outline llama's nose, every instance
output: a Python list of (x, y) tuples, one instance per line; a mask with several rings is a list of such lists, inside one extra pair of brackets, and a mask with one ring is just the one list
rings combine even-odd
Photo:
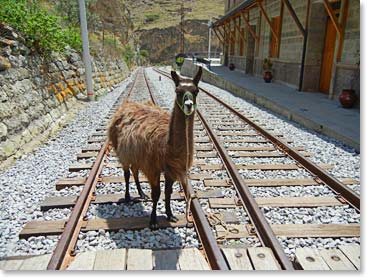
[(191, 109), (193, 105), (193, 102), (190, 100), (186, 100), (185, 103), (186, 106)]

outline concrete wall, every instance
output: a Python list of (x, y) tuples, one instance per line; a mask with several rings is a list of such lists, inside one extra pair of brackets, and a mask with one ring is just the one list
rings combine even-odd
[[(23, 154), (31, 151), (69, 121), (74, 112), (84, 105), (75, 98), (85, 89), (84, 78), (84, 66), (81, 56), (70, 48), (64, 56), (52, 55), (51, 62), (43, 59), (39, 56), (28, 56), (29, 50), (21, 44), (19, 37), (15, 32), (13, 37), (4, 38), (0, 37), (0, 41), (7, 44), (0, 54), (2, 64), (7, 66), (0, 66), (0, 159), (1, 167), (12, 162)], [(105, 94), (112, 90), (112, 86), (122, 81), (129, 74), (129, 70), (124, 62), (116, 61), (93, 60), (93, 74), (94, 88), (97, 95)]]
[[(350, 87), (351, 80), (357, 80), (352, 82), (355, 89), (359, 95), (359, 67), (355, 65), (359, 60), (359, 38), (360, 34), (359, 17), (360, 10), (359, 1), (349, 1), (348, 16), (345, 31), (344, 45), (340, 62), (334, 62), (334, 66), (333, 79), (331, 83), (331, 90), (329, 95), (332, 99), (336, 97), (341, 93), (341, 88), (346, 86)], [(285, 84), (298, 89), (299, 82), (303, 47), (303, 37), (301, 33), (285, 5), (284, 10), (281, 33), (279, 57), (272, 58), (273, 64), (273, 81)], [(307, 91), (319, 91), (320, 74), (324, 44), (327, 13), (321, 0), (311, 0), (309, 21), (308, 26), (309, 33), (307, 42), (304, 77), (302, 90)], [(253, 67), (253, 74), (257, 76), (263, 76), (262, 60), (269, 57), (269, 47), (271, 34), (271, 30), (263, 14), (261, 17), (260, 40), (260, 44), (255, 47), (259, 49), (257, 54), (255, 50), (255, 61)], [(307, 1), (303, 0), (289, 0), (302, 25), (305, 26), (306, 22), (307, 8)], [(238, 55), (240, 50), (237, 44), (234, 55), (229, 57), (230, 61), (246, 72), (251, 72), (243, 62), (250, 55), (245, 44), (244, 57)], [(263, 2), (264, 8), (270, 19), (280, 15), (281, 0), (269, 0)], [(254, 26), (257, 31), (259, 27), (260, 9), (256, 6), (249, 10), (249, 17), (250, 24)], [(241, 19), (241, 28), (247, 28), (244, 21)], [(234, 30), (233, 21), (231, 24), (231, 30)]]

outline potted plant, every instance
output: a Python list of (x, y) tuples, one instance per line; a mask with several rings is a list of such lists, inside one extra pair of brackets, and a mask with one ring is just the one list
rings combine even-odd
[(229, 68), (232, 72), (235, 68), (235, 65), (232, 63), (229, 64)]
[(270, 83), (272, 79), (273, 76), (272, 75), (271, 68), (272, 70), (272, 65), (273, 65), (270, 59), (266, 58), (265, 58), (263, 62), (264, 77), (263, 75), (264, 80), (266, 83)]
[(356, 64), (357, 66), (357, 70), (355, 70), (350, 81), (350, 88), (348, 89), (343, 89), (339, 96), (339, 101), (341, 104), (343, 108), (352, 108), (358, 98), (355, 92), (355, 88), (357, 83), (359, 83), (360, 73), (360, 54), (358, 49), (356, 56), (357, 55), (358, 56), (358, 60)]

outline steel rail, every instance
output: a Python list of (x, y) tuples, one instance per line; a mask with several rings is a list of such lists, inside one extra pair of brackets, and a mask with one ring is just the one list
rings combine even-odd
[[(81, 229), (86, 221), (84, 217), (93, 198), (96, 185), (98, 182), (98, 177), (102, 171), (109, 143), (108, 139), (107, 139), (97, 155), (96, 159), (86, 180), (83, 188), (67, 221), (59, 240), (47, 266), (47, 270), (56, 270), (65, 269), (72, 258), (77, 239)], [(136, 81), (137, 74), (136, 73), (134, 81), (127, 95), (126, 99), (129, 98)], [(120, 102), (123, 95), (120, 95), (113, 106)]]
[(209, 96), (224, 106), (257, 131), (266, 138), (270, 140), (274, 144), (288, 156), (295, 160), (297, 162), (313, 175), (318, 178), (338, 194), (344, 198), (348, 203), (358, 211), (360, 211), (360, 198), (358, 194), (351, 189), (346, 185), (342, 183), (310, 160), (304, 156), (298, 151), (291, 147), (285, 142), (279, 138), (274, 136), (264, 129), (240, 113), (217, 97), (213, 95), (205, 89), (199, 88)]
[[(253, 122), (242, 114), (208, 91), (200, 87), (199, 89), (218, 102), (224, 106), (236, 115), (242, 120), (246, 123), (253, 127), (259, 133), (269, 140), (274, 144), (288, 156), (295, 160), (298, 164), (303, 166), (307, 171), (317, 179), (321, 180), (324, 184), (328, 186), (337, 194), (342, 197), (347, 203), (353, 207), (358, 211), (360, 211), (360, 196), (346, 185), (341, 182), (332, 176), (324, 170), (305, 157), (298, 151), (287, 145), (287, 143), (283, 141), (279, 138), (274, 136)], [(165, 72), (161, 70), (153, 69), (163, 75), (169, 78), (171, 77)]]
[(199, 110), (198, 109), (197, 113), (207, 132), (227, 169), (234, 184), (234, 186), (241, 200), (242, 204), (246, 210), (258, 234), (258, 236), (263, 245), (271, 248), (281, 267), (286, 270), (295, 270), (289, 259), (286, 255), (270, 225), (263, 214), (248, 187), (239, 172), (234, 163), (222, 144), (220, 142), (218, 138), (214, 133), (212, 129)]
[[(190, 209), (192, 216), (194, 220), (194, 224), (201, 242), (203, 246), (204, 252), (210, 265), (212, 269), (217, 270), (229, 270), (229, 268), (214, 236), (209, 223), (203, 210), (198, 199), (196, 197), (191, 199), (191, 204)], [(187, 185), (187, 190), (183, 189), (185, 196), (187, 202), (191, 195), (195, 195), (194, 191), (191, 184), (189, 179)], [(150, 88), (146, 78), (145, 80), (149, 89), (153, 103), (155, 104), (157, 103)]]
[(48, 270), (53, 270), (62, 269), (67, 266), (65, 264), (67, 261), (68, 256), (72, 256), (73, 247), (72, 243), (77, 237), (81, 229), (84, 219), (83, 210), (88, 207), (93, 195), (93, 189), (97, 183), (98, 177), (102, 170), (106, 151), (108, 146), (108, 142), (106, 142), (100, 150), (96, 158), (96, 160), (86, 181), (82, 191), (79, 196), (70, 216), (67, 221), (64, 229), (47, 267)]
[[(199, 110), (197, 110), (197, 113), (206, 130), (221, 158), (234, 184), (234, 186), (241, 200), (242, 204), (250, 217), (255, 229), (257, 230), (258, 237), (264, 246), (271, 248), (282, 269), (287, 270), (294, 270), (295, 268), (285, 253), (274, 233), (251, 193), (231, 158), (214, 133), (212, 129)], [(164, 75), (169, 78), (169, 76), (162, 73)]]

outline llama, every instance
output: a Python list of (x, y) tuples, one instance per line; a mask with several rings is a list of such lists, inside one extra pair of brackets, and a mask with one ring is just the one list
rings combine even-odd
[(160, 174), (164, 172), (165, 182), (165, 208), (168, 221), (176, 223), (178, 219), (172, 214), (170, 203), (173, 183), (178, 180), (183, 187), (187, 188), (187, 170), (191, 167), (193, 159), (193, 133), (194, 117), (196, 106), (196, 99), (198, 92), (198, 85), (202, 72), (201, 66), (193, 79), (180, 78), (174, 70), (170, 72), (176, 88), (176, 95), (174, 107), (171, 114), (157, 106), (150, 104), (127, 102), (121, 105), (112, 118), (108, 131), (109, 138), (123, 168), (126, 185), (125, 197), (129, 200), (129, 167), (131, 167), (140, 195), (141, 189), (137, 178), (138, 170), (142, 171), (147, 178), (151, 188), (151, 196), (153, 203), (153, 207), (150, 219), (150, 228), (155, 230), (159, 227), (157, 222), (156, 211), (157, 204), (160, 197)]

